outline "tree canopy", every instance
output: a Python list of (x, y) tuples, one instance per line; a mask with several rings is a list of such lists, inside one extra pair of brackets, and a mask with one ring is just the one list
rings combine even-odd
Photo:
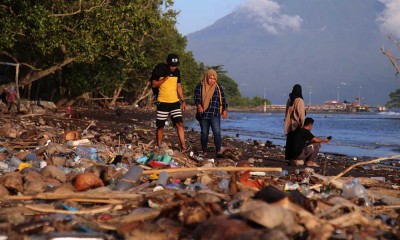
[[(167, 54), (173, 52), (178, 54), (181, 59), (180, 71), (182, 75), (184, 92), (187, 98), (192, 95), (196, 84), (200, 79), (206, 68), (203, 63), (196, 62), (192, 53), (185, 50), (187, 39), (176, 30), (176, 17), (178, 13), (171, 8), (173, 0), (94, 0), (90, 1), (74, 0), (69, 1), (57, 0), (3, 0), (0, 7), (0, 61), (20, 64), (19, 87), (26, 87), (24, 91), (24, 98), (41, 98), (55, 101), (61, 99), (73, 99), (86, 94), (93, 96), (112, 98), (114, 103), (122, 92), (129, 93), (136, 103), (149, 98), (151, 92), (149, 88), (149, 77), (154, 66), (160, 62), (164, 62)], [(227, 76), (221, 66), (215, 66), (221, 74), (221, 81), (226, 89), (229, 96), (232, 100), (241, 98), (237, 85), (234, 81)], [(37, 96), (31, 97), (31, 92), (36, 92)]]
[(386, 104), (387, 107), (392, 108), (400, 108), (400, 89), (398, 89), (395, 91), (390, 93), (390, 99)]

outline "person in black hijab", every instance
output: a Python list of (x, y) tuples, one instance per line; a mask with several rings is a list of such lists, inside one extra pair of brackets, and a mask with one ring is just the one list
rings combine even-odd
[(289, 95), (289, 98), (286, 107), (284, 127), (284, 131), (287, 137), (286, 141), (285, 152), (285, 159), (289, 161), (289, 165), (291, 165), (295, 157), (296, 157), (293, 150), (293, 143), (291, 133), (295, 131), (298, 128), (302, 128), (304, 124), (305, 116), (305, 106), (302, 94), (302, 90), (301, 85), (297, 84), (293, 86), (293, 89)]

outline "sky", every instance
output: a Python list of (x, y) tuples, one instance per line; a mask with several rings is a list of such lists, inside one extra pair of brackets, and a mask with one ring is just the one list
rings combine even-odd
[(180, 33), (186, 35), (202, 29), (213, 24), (214, 22), (232, 12), (237, 7), (246, 0), (174, 0), (174, 5), (173, 9), (180, 11), (180, 13), (177, 18), (178, 22), (177, 27)]

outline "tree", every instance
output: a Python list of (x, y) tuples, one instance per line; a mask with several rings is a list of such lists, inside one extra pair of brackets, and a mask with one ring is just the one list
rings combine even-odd
[[(381, 50), (384, 55), (386, 55), (396, 71), (396, 76), (399, 76), (400, 72), (400, 66), (397, 64), (400, 59), (392, 55), (391, 51), (389, 50), (385, 50), (383, 45), (382, 44)], [(398, 89), (394, 92), (391, 92), (389, 96), (390, 96), (390, 99), (386, 104), (387, 107), (392, 108), (400, 107), (400, 89)], [(400, 43), (393, 38), (392, 36), (388, 36), (388, 39), (396, 46), (399, 51), (400, 49)]]
[(386, 104), (387, 107), (390, 108), (399, 108), (400, 106), (400, 89), (395, 90), (397, 91), (392, 92), (389, 94), (390, 98), (390, 99)]
[[(117, 88), (122, 88), (128, 80), (137, 80), (138, 86), (142, 85), (141, 74), (151, 61), (156, 58), (149, 49), (166, 54), (167, 48), (161, 49), (161, 44), (165, 42), (166, 37), (165, 29), (175, 29), (176, 17), (177, 13), (168, 8), (174, 3), (170, 0), (165, 1), (155, 0), (134, 0), (130, 1), (122, 0), (106, 1), (102, 0), (86, 1), (39, 0), (35, 1), (24, 0), (18, 1), (4, 0), (0, 6), (0, 60), (8, 61), (22, 64), (20, 85), (28, 85), (35, 81), (42, 79), (69, 65), (73, 64), (74, 68), (68, 69), (72, 76), (79, 76), (80, 84), (89, 87), (106, 86), (102, 89), (113, 91)], [(79, 73), (72, 73), (75, 67), (98, 73), (95, 78), (84, 78), (85, 75), (93, 76), (90, 72), (85, 74)], [(103, 72), (108, 71), (113, 68), (110, 72), (120, 72), (111, 77)], [(106, 69), (98, 69), (111, 62)], [(177, 42), (183, 42), (186, 40), (181, 37)], [(69, 85), (76, 79), (69, 79)], [(56, 79), (54, 76), (49, 78)]]

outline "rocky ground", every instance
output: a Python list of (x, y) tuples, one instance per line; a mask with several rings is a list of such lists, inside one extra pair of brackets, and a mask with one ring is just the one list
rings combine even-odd
[[(0, 160), (2, 171), (0, 182), (0, 233), (11, 239), (22, 239), (29, 236), (33, 239), (53, 239), (57, 237), (85, 237), (99, 239), (331, 239), (391, 239), (400, 238), (399, 228), (400, 182), (398, 160), (381, 159), (380, 164), (372, 158), (359, 159), (349, 156), (321, 154), (319, 158), (320, 168), (313, 168), (289, 166), (284, 159), (283, 147), (257, 141), (242, 142), (228, 137), (223, 138), (224, 154), (220, 159), (212, 156), (212, 139), (210, 139), (210, 153), (207, 158), (199, 158), (199, 133), (186, 128), (186, 140), (191, 149), (186, 153), (179, 152), (178, 140), (174, 128), (168, 125), (165, 130), (165, 146), (161, 149), (155, 147), (155, 110), (124, 108), (106, 110), (95, 107), (73, 108), (70, 114), (64, 109), (36, 109), (30, 113), (20, 114), (2, 114), (0, 134)], [(95, 157), (80, 155), (76, 146), (89, 143), (85, 146), (96, 149)], [(194, 110), (190, 109), (183, 114), (186, 121), (194, 117)], [(356, 176), (361, 184), (350, 185)], [(162, 184), (162, 173), (168, 176)]]

